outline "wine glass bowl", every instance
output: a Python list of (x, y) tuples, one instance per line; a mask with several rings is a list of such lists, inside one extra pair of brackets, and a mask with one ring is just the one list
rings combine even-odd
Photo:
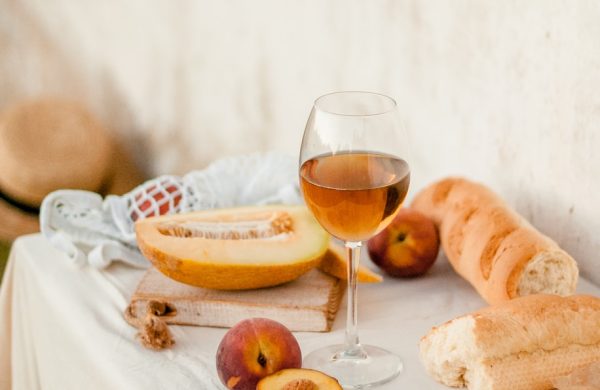
[(302, 191), (307, 205), (321, 225), (333, 236), (344, 241), (359, 242), (367, 240), (387, 226), (396, 214), (407, 192), (410, 179), (408, 167), (405, 161), (390, 155), (370, 151), (344, 152), (322, 155), (306, 161), (301, 168)]
[(408, 153), (405, 136), (395, 101), (384, 95), (367, 92), (351, 91), (327, 94), (316, 100), (306, 125), (300, 153), (300, 185), (306, 204), (322, 227), (335, 237), (345, 242), (348, 254), (348, 303), (345, 344), (326, 347), (310, 353), (305, 359), (304, 366), (321, 370), (337, 378), (345, 388), (358, 388), (386, 382), (395, 377), (403, 368), (399, 357), (381, 348), (361, 345), (358, 338), (357, 327), (356, 273), (359, 261), (361, 244), (385, 228), (393, 219), (400, 209), (408, 190), (410, 179), (410, 169), (405, 159)]

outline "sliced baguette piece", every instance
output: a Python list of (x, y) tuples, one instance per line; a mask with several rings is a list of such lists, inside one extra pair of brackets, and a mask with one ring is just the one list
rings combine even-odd
[(514, 211), (499, 197), (484, 185), (461, 178), (447, 178), (428, 186), (415, 197), (412, 207), (434, 220), (440, 232), (440, 238), (443, 250), (455, 271), (472, 284), (479, 293), (488, 303), (493, 304), (529, 294), (544, 293), (557, 294), (565, 296), (575, 293), (578, 276), (577, 262), (552, 240), (538, 231), (522, 217)]
[(519, 298), (480, 310), (457, 318), (431, 330), (420, 342), (420, 355), (425, 368), (433, 378), (445, 385), (480, 390), (541, 390), (552, 389), (552, 379), (568, 374), (576, 368), (600, 360), (600, 298), (583, 295), (564, 297), (554, 295), (538, 294)]

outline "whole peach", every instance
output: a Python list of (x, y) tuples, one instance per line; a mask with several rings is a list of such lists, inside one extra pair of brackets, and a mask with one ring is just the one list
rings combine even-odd
[(291, 332), (283, 325), (276, 321), (264, 318), (251, 318), (239, 322), (228, 331), (220, 342), (216, 357), (217, 372), (222, 383), (230, 389), (241, 390), (255, 390), (257, 382), (264, 377), (285, 368), (300, 368), (302, 360), (301, 352), (298, 342)]
[(410, 277), (422, 275), (433, 265), (437, 257), (439, 249), (439, 236), (435, 225), (428, 217), (415, 210), (406, 208), (401, 210), (390, 224), (381, 232), (369, 240), (367, 244), (371, 260), (388, 274), (395, 277)]

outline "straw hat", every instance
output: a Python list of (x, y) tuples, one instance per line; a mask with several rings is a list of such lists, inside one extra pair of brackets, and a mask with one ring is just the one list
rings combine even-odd
[(102, 193), (122, 193), (132, 188), (143, 180), (142, 176), (131, 161), (113, 141), (104, 127), (88, 112), (77, 103), (51, 99), (45, 99), (20, 103), (10, 107), (0, 114), (0, 240), (11, 240), (20, 235), (38, 230), (38, 211), (43, 199), (48, 193), (58, 189), (81, 189)]

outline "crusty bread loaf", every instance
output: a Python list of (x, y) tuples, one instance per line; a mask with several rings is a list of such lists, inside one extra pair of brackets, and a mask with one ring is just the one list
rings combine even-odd
[(481, 390), (521, 390), (552, 389), (552, 379), (569, 373), (575, 368), (600, 360), (600, 298), (580, 295), (563, 298), (555, 295), (537, 294), (512, 300), (457, 318), (431, 330), (420, 342), (421, 359), (429, 373), (438, 381), (450, 386)]
[(438, 225), (442, 247), (447, 257), (455, 270), (473, 285), (484, 299), (491, 304), (530, 294), (543, 293), (570, 295), (575, 291), (578, 275), (577, 263), (552, 240), (539, 232), (524, 219), (510, 208), (504, 201), (485, 186), (460, 178), (448, 178), (433, 184), (417, 194), (411, 206), (429, 217)]
[(596, 390), (600, 389), (600, 360), (592, 363), (578, 368), (574, 370), (568, 375), (555, 378), (553, 382), (554, 387), (559, 390)]

